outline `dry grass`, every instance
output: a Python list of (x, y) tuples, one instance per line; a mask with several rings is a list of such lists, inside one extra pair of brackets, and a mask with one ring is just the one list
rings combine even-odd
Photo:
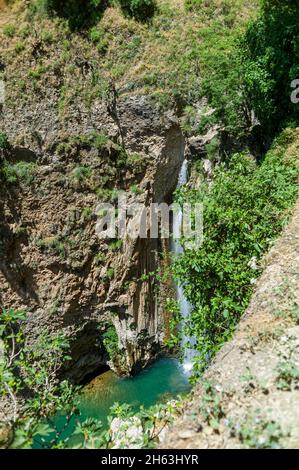
[[(214, 38), (205, 38), (206, 29), (215, 28), (215, 41), (245, 25), (247, 19), (254, 15), (257, 0), (249, 2), (245, 0), (232, 1), (216, 0), (214, 9), (202, 9), (198, 12), (186, 12), (183, 0), (160, 0), (158, 4), (158, 11), (150, 24), (142, 24), (124, 17), (118, 8), (107, 8), (97, 27), (103, 32), (103, 37), (106, 44), (103, 50), (98, 49), (101, 45), (91, 43), (86, 32), (82, 34), (67, 33), (64, 25), (55, 20), (39, 18), (35, 21), (26, 19), (26, 14), (18, 1), (15, 5), (14, 12), (0, 12), (0, 41), (3, 56), (7, 65), (7, 96), (14, 100), (20, 87), (13, 85), (21, 83), (27, 94), (34, 96), (37, 90), (52, 83), (55, 87), (67, 86), (75, 94), (88, 95), (87, 99), (91, 101), (105, 91), (106, 83), (113, 79), (121, 94), (146, 94), (156, 96), (159, 101), (166, 101), (175, 94), (185, 96), (191, 93), (195, 96), (200, 96), (201, 67), (200, 58), (200, 48), (213, 47)], [(41, 65), (47, 69), (34, 88), (28, 79), (31, 69)], [(11, 37), (4, 36), (1, 25), (13, 23), (16, 28), (16, 34)], [(54, 37), (52, 43), (47, 43), (41, 39), (46, 31)], [(64, 75), (63, 83), (58, 83), (54, 72), (59, 69)], [(79, 69), (77, 64), (85, 61), (90, 68), (87, 73)], [(29, 37), (23, 37), (22, 32), (26, 26), (30, 28)], [(71, 43), (68, 52), (64, 47), (66, 39)], [(23, 89), (17, 98), (22, 99)], [(229, 9), (222, 5), (230, 5)]]

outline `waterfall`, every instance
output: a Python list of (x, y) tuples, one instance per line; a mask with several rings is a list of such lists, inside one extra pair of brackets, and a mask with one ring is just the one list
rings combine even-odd
[[(193, 365), (193, 361), (195, 354), (195, 343), (194, 339), (187, 336), (184, 331), (184, 325), (187, 318), (192, 307), (184, 295), (183, 287), (179, 285), (176, 285), (176, 297), (180, 307), (180, 312), (182, 317), (182, 321), (180, 325), (180, 329), (182, 337), (181, 346), (184, 354), (183, 359), (183, 369), (187, 372), (191, 372)], [(173, 218), (173, 236), (170, 247), (172, 254), (176, 256), (180, 255), (184, 251), (179, 239), (183, 220), (183, 214), (181, 208), (177, 211), (174, 211)], [(188, 182), (188, 161), (185, 159), (182, 164), (178, 178), (177, 189)]]

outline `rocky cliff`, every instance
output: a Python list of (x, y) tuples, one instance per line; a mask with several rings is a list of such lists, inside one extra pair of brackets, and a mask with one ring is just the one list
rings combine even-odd
[[(117, 352), (108, 363), (120, 374), (130, 374), (147, 364), (160, 350), (163, 343), (164, 325), (163, 301), (155, 277), (149, 274), (159, 270), (163, 249), (160, 239), (100, 240), (95, 231), (97, 221), (96, 208), (100, 202), (111, 202), (117, 208), (117, 196), (121, 190), (126, 194), (129, 207), (136, 202), (148, 205), (152, 202), (170, 201), (184, 154), (184, 138), (174, 111), (162, 112), (153, 101), (144, 96), (119, 96), (113, 80), (109, 82), (105, 94), (96, 96), (87, 104), (81, 93), (70, 99), (61, 96), (61, 83), (72, 80), (73, 90), (76, 82), (89, 83), (94, 73), (94, 65), (79, 47), (73, 61), (73, 71), (60, 70), (53, 65), (58, 59), (58, 51), (49, 42), (29, 36), (27, 49), (20, 59), (15, 55), (15, 41), (2, 35), (1, 67), (6, 99), (1, 105), (0, 128), (2, 134), (8, 137), (9, 144), (1, 152), (2, 180), (0, 190), (1, 255), (0, 260), (0, 302), (4, 307), (23, 308), (28, 312), (27, 337), (29, 342), (34, 341), (43, 330), (54, 332), (61, 328), (70, 339), (72, 345), (71, 358), (63, 373), (80, 383), (87, 375), (106, 365), (109, 358), (103, 342), (103, 335), (113, 324), (117, 333)], [(48, 63), (41, 80), (32, 71), (39, 68), (42, 59)], [(4, 15), (1, 23), (6, 24)]]
[[(117, 9), (108, 8), (97, 28), (88, 31), (72, 32), (64, 19), (34, 15), (24, 2), (12, 2), (13, 10), (5, 9), (0, 16), (0, 77), (3, 94), (0, 106), (0, 134), (8, 137), (9, 144), (1, 150), (0, 256), (0, 302), (4, 307), (23, 308), (28, 312), (27, 339), (33, 342), (44, 329), (54, 332), (62, 328), (72, 341), (71, 360), (64, 372), (78, 382), (108, 363), (108, 352), (103, 339), (113, 324), (118, 337), (112, 341), (109, 364), (120, 374), (130, 374), (147, 364), (161, 349), (164, 333), (168, 331), (168, 314), (164, 311), (163, 290), (155, 275), (166, 262), (167, 243), (161, 239), (101, 240), (96, 236), (97, 207), (100, 202), (111, 202), (117, 211), (117, 197), (122, 190), (126, 195), (129, 208), (136, 202), (149, 206), (153, 202), (170, 202), (186, 147), (190, 159), (194, 153), (206, 154), (205, 145), (215, 137), (218, 129), (210, 129), (204, 138), (198, 137), (187, 146), (181, 129), (183, 110), (186, 98), (178, 97), (173, 80), (174, 70), (162, 48), (158, 59), (152, 52), (157, 49), (156, 42), (166, 44), (167, 34), (159, 15), (153, 28), (124, 18)], [(159, 65), (157, 74), (165, 81), (168, 99), (161, 93), (160, 84), (145, 75), (147, 58), (153, 68)], [(196, 100), (196, 125), (207, 105), (206, 101)], [(197, 68), (190, 63), (189, 72), (197, 83)], [(177, 35), (177, 22), (175, 16), (171, 21), (171, 31)], [(179, 6), (175, 14), (186, 16)], [(207, 173), (211, 174), (211, 163), (207, 160)], [(188, 14), (188, 21), (194, 26), (193, 16)], [(185, 66), (176, 72), (185, 75)], [(181, 40), (174, 42), (181, 47)]]

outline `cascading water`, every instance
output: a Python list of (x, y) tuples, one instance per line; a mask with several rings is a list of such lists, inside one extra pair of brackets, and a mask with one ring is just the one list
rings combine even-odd
[[(183, 368), (186, 372), (190, 372), (193, 367), (193, 362), (195, 354), (195, 344), (194, 339), (189, 337), (184, 330), (184, 326), (192, 307), (186, 298), (184, 294), (183, 286), (179, 285), (175, 285), (177, 300), (180, 306), (180, 312), (182, 317), (182, 321), (180, 325), (181, 335), (182, 336), (181, 345), (183, 352)], [(180, 237), (183, 220), (183, 214), (181, 209), (179, 209), (173, 212), (173, 236), (170, 248), (172, 253), (175, 257), (181, 255), (184, 251), (182, 246), (180, 243)], [(188, 161), (185, 159), (182, 164), (178, 178), (177, 189), (188, 182)]]

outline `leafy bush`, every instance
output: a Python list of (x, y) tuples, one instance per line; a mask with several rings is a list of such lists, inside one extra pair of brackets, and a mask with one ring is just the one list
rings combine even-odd
[(111, 39), (110, 35), (103, 29), (101, 28), (93, 27), (89, 32), (89, 39), (90, 39), (92, 43), (96, 44), (97, 46), (98, 51), (104, 53), (108, 49)]
[(25, 48), (25, 44), (22, 42), (18, 42), (15, 46), (15, 50), (17, 54), (21, 53)]
[(118, 0), (122, 11), (126, 16), (132, 17), (140, 21), (146, 21), (150, 19), (154, 14), (156, 9), (156, 5), (155, 0)]
[(0, 315), (0, 338), (1, 344), (0, 367), (0, 397), (9, 397), (13, 408), (14, 440), (11, 446), (15, 448), (30, 448), (36, 436), (46, 437), (54, 432), (53, 445), (60, 437), (60, 431), (53, 429), (41, 419), (47, 417), (56, 410), (62, 410), (66, 413), (73, 413), (75, 405), (75, 389), (66, 382), (58, 382), (57, 373), (62, 363), (68, 359), (69, 342), (61, 332), (51, 335), (44, 331), (33, 345), (27, 345), (23, 328), (26, 318), (25, 312), (11, 309), (3, 309)]
[(220, 424), (220, 419), (224, 416), (224, 412), (222, 408), (222, 401), (221, 396), (209, 382), (203, 382), (203, 386), (204, 392), (202, 395), (201, 401), (200, 412), (205, 422), (210, 426), (216, 431), (218, 431)]
[[(236, 13), (232, 2), (222, 2), (222, 12), (225, 22), (220, 26), (220, 20), (212, 23), (210, 27), (202, 29), (203, 47), (199, 44), (200, 53), (202, 84), (202, 92), (209, 100), (210, 106), (216, 110), (211, 117), (212, 123), (221, 122), (225, 125), (226, 131), (231, 135), (238, 138), (247, 137), (254, 122), (260, 122), (262, 128), (261, 133), (266, 143), (267, 137), (273, 138), (282, 127), (292, 122), (298, 122), (299, 116), (299, 106), (291, 102), (292, 81), (299, 78), (299, 24), (297, 20), (299, 13), (299, 3), (286, 0), (260, 0), (261, 9), (258, 18), (250, 22), (245, 32), (237, 27), (231, 28), (230, 24)], [(207, 12), (207, 2), (199, 0), (186, 0), (186, 9)], [(258, 121), (253, 120), (252, 110)]]
[[(233, 29), (225, 24), (214, 23), (208, 27), (202, 28), (201, 34), (203, 41), (198, 47), (200, 56), (199, 60), (201, 65), (201, 87), (202, 95), (207, 97), (209, 101), (209, 106), (214, 109), (214, 112), (206, 117), (204, 116), (200, 124), (203, 128), (206, 120), (207, 126), (220, 123), (224, 124), (227, 133), (239, 139), (246, 134), (250, 125), (250, 113), (244, 91), (244, 82), (242, 66), (243, 61), (245, 60), (238, 45), (242, 32), (237, 24)], [(205, 129), (198, 129), (199, 133)]]
[(281, 448), (280, 441), (285, 435), (279, 423), (274, 421), (270, 421), (266, 418), (261, 416), (248, 416), (239, 426), (238, 433), (238, 437), (241, 442), (248, 448), (255, 449), (277, 449)]
[(92, 134), (91, 132), (90, 141), (91, 145), (92, 145), (99, 150), (100, 150), (106, 146), (109, 141), (109, 139), (104, 133), (100, 132), (93, 132)]
[(6, 133), (0, 132), (0, 150), (4, 150), (8, 148), (9, 148), (9, 142), (8, 137)]
[(3, 33), (7, 36), (11, 38), (15, 35), (16, 31), (16, 27), (14, 25), (8, 24), (3, 27)]
[[(253, 158), (246, 154), (235, 154), (228, 163), (219, 165), (215, 172), (212, 188), (203, 183), (200, 190), (192, 190), (182, 187), (177, 196), (178, 202), (202, 202), (204, 207), (204, 243), (197, 251), (188, 249), (177, 261), (174, 268), (176, 276), (183, 286), (189, 302), (193, 305), (189, 335), (197, 338), (198, 360), (196, 366), (197, 372), (202, 370), (211, 356), (231, 335), (237, 322), (247, 306), (251, 295), (254, 281), (259, 273), (257, 262), (286, 222), (286, 211), (291, 205), (298, 194), (297, 182), (299, 173), (296, 131), (285, 131), (261, 164), (257, 164)], [(285, 155), (285, 148), (290, 143), (291, 157)]]
[(251, 23), (242, 42), (242, 51), (244, 59), (244, 79), (247, 98), (255, 110), (256, 114), (263, 126), (269, 133), (273, 133), (286, 121), (294, 120), (298, 123), (299, 115), (299, 106), (291, 103), (291, 82), (299, 77), (299, 3), (286, 0), (262, 0), (262, 9), (259, 18)]
[(215, 8), (214, 1), (208, 0), (185, 0), (184, 4), (186, 11), (192, 11), (199, 12), (203, 9), (208, 7), (211, 8)]
[(82, 165), (78, 165), (73, 169), (72, 174), (72, 178), (77, 182), (81, 182), (81, 183), (90, 178), (92, 172), (90, 167)]
[(119, 353), (119, 347), (118, 345), (119, 341), (117, 333), (115, 328), (114, 325), (110, 325), (109, 327), (103, 335), (103, 343), (109, 355), (110, 360), (113, 360)]
[(53, 253), (63, 259), (66, 257), (66, 248), (65, 244), (61, 238), (62, 237), (57, 236), (55, 237), (49, 237), (44, 239), (40, 239), (36, 240), (36, 246), (42, 250), (50, 253), (53, 254)]
[(23, 161), (13, 164), (7, 161), (5, 161), (2, 169), (2, 173), (6, 182), (10, 183), (14, 183), (21, 182), (29, 186), (33, 181), (37, 170), (36, 164), (32, 162), (25, 162)]
[(295, 362), (289, 360), (288, 361), (284, 361), (278, 364), (277, 369), (278, 375), (276, 380), (278, 389), (291, 391), (292, 388), (297, 389), (299, 388), (299, 368)]
[(123, 240), (119, 239), (115, 240), (114, 240), (109, 243), (109, 248), (113, 251), (117, 251), (121, 249), (123, 245)]
[(68, 20), (70, 28), (74, 30), (83, 28), (96, 23), (101, 16), (108, 3), (102, 0), (64, 0), (66, 1), (58, 0), (36, 0), (31, 7), (32, 13), (45, 14), (56, 14)]

